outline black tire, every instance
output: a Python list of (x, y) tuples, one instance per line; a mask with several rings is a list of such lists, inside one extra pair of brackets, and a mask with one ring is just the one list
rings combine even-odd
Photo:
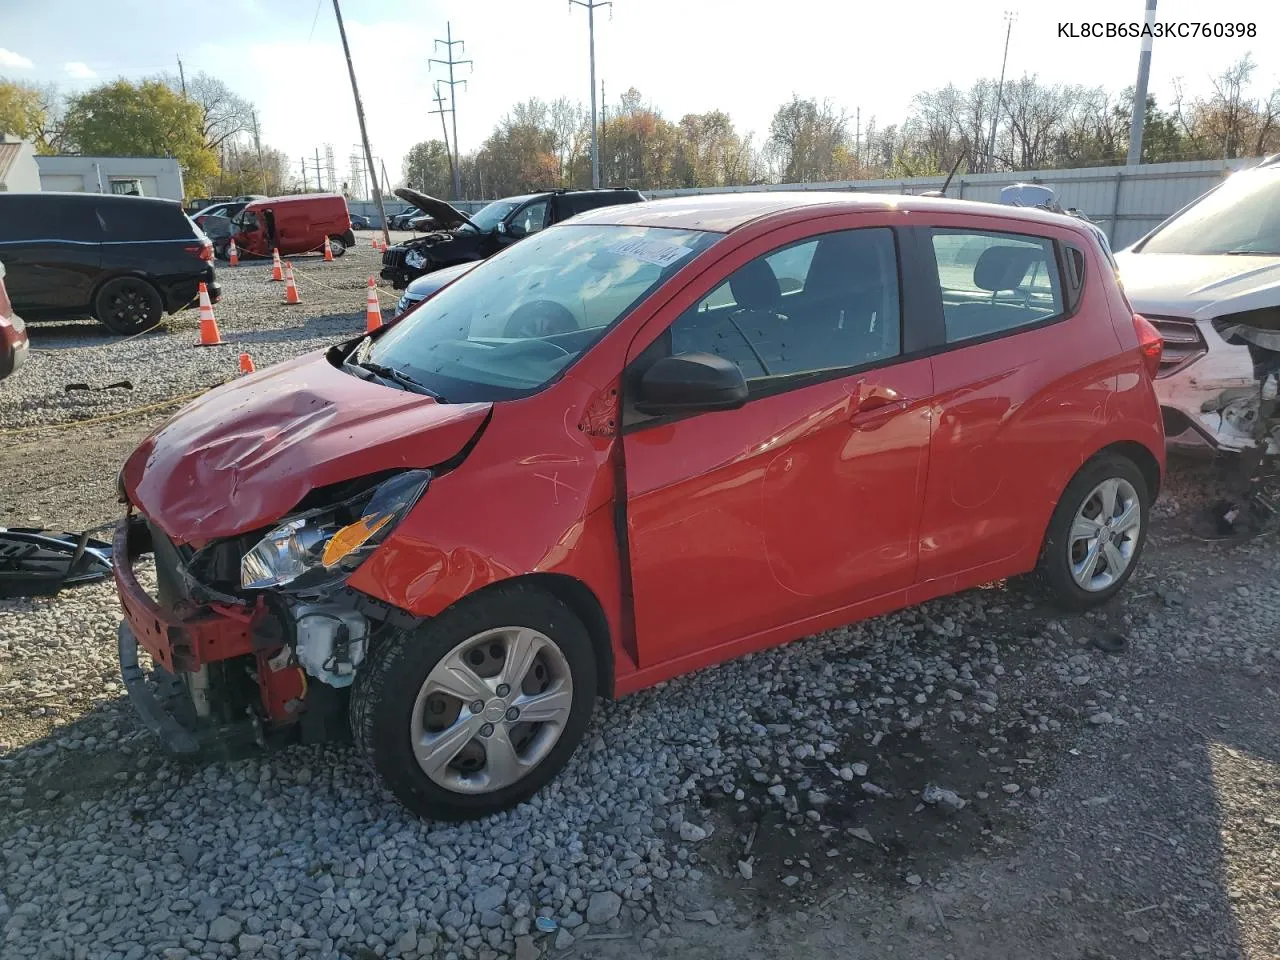
[(331, 250), (335, 259), (345, 255), (349, 245), (343, 237), (336, 235), (331, 235), (329, 238)]
[[(350, 722), (357, 751), (363, 755), (398, 800), (414, 813), (430, 820), (459, 821), (481, 818), (516, 806), (539, 790), (563, 769), (584, 735), (596, 700), (597, 670), (593, 645), (584, 624), (563, 603), (533, 586), (517, 584), (492, 588), (451, 608), (414, 631), (395, 631), (376, 645), (357, 672), (350, 699)], [(480, 633), (505, 626), (530, 627), (549, 637), (566, 658), (574, 688), (569, 718), (550, 752), (527, 775), (504, 788), (488, 793), (466, 794), (450, 790), (432, 780), (418, 763), (412, 750), (410, 731), (415, 701), (432, 668), (458, 645)]]
[(156, 326), (163, 316), (163, 303), (157, 290), (146, 280), (135, 277), (117, 277), (104, 284), (98, 292), (94, 301), (94, 316), (112, 332), (123, 335), (135, 334)]
[[(1037, 579), (1059, 606), (1072, 611), (1083, 611), (1105, 604), (1123, 588), (1140, 562), (1147, 536), (1150, 515), (1151, 495), (1142, 472), (1133, 461), (1119, 454), (1105, 452), (1086, 463), (1067, 486), (1052, 516), (1036, 570)], [(1078, 511), (1099, 484), (1114, 477), (1130, 483), (1137, 496), (1141, 522), (1134, 551), (1127, 566), (1119, 577), (1107, 587), (1097, 590), (1086, 590), (1078, 584), (1072, 574), (1069, 559), (1069, 535)]]

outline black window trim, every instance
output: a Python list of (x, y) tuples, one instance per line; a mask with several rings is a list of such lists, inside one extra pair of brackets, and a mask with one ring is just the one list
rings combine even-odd
[[(859, 364), (748, 380), (748, 395), (747, 404), (795, 390), (850, 377), (875, 369), (885, 369), (917, 359), (928, 353), (909, 353), (904, 349), (908, 341), (907, 304), (916, 300), (915, 294), (907, 296), (908, 282), (913, 284), (921, 280), (915, 267), (907, 268), (908, 260), (915, 260), (915, 254), (904, 255), (900, 234), (916, 228), (904, 228), (882, 223), (858, 227), (842, 227), (805, 236), (776, 247), (751, 259), (766, 259), (783, 250), (817, 240), (827, 235), (855, 230), (888, 230), (894, 243), (897, 266), (899, 341), (900, 352), (896, 355)], [(621, 378), (620, 433), (624, 435), (643, 429), (665, 425), (695, 416), (715, 415), (716, 411), (675, 414), (648, 417), (638, 421), (630, 418), (639, 416), (629, 402), (627, 386), (634, 379), (630, 369), (656, 344), (669, 341), (670, 328), (686, 311), (682, 311), (654, 340), (651, 344), (625, 367)], [(692, 304), (691, 309), (727, 282), (733, 271)]]

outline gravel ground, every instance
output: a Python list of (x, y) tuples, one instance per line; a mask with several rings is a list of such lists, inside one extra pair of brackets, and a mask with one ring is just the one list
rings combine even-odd
[[(239, 353), (248, 352), (259, 367), (350, 337), (364, 329), (367, 279), (379, 271), (381, 254), (368, 247), (372, 234), (361, 233), (359, 245), (330, 264), (314, 254), (292, 260), (302, 304), (284, 305), (284, 284), (270, 282), (270, 261), (245, 261), (236, 267), (217, 264), (223, 299), (214, 308), (224, 346), (197, 347), (198, 313), (194, 308), (167, 317), (161, 330), (124, 341), (93, 320), (30, 324), (31, 356), (19, 372), (0, 385), (0, 431), (92, 418), (152, 404), (205, 389), (237, 375)], [(384, 317), (389, 319), (400, 294), (379, 280)], [(94, 390), (65, 392), (66, 384), (87, 383)], [(127, 379), (133, 389), (100, 389)]]
[[(1001, 584), (825, 634), (676, 680), (601, 709), (567, 771), (528, 805), (477, 824), (441, 826), (409, 818), (342, 745), (172, 762), (138, 728), (120, 687), (113, 649), (118, 607), (107, 584), (43, 600), (0, 603), (0, 958), (435, 957), (777, 957), (1100, 958), (1280, 956), (1280, 559), (1272, 539), (1234, 546), (1198, 543), (1187, 534), (1189, 518), (1214, 490), (1208, 467), (1175, 462), (1144, 564), (1123, 598), (1093, 616), (1061, 616), (1020, 585)], [(36, 433), (0, 447), (0, 503), (68, 528), (111, 517), (114, 464), (155, 422), (154, 415)], [(248, 268), (228, 282), (223, 338), (258, 336), (264, 362), (324, 343), (317, 329), (346, 334), (360, 316), (362, 271), (350, 263), (331, 270), (356, 292), (351, 308), (308, 296), (292, 312), (248, 305), (261, 287)], [(0, 385), (0, 424), (14, 424), (60, 389), (58, 366), (31, 364), (22, 392)], [(158, 399), (217, 379), (216, 367), (169, 346), (185, 371)], [(139, 374), (99, 343), (93, 361)], [(555, 918), (555, 931), (539, 933), (537, 917)]]

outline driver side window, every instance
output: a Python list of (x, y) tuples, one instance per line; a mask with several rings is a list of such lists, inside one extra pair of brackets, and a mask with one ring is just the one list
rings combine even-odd
[(510, 223), (520, 235), (528, 235), (539, 231), (545, 228), (548, 208), (548, 204), (545, 200), (529, 204), (516, 213)]
[(670, 354), (710, 353), (735, 362), (749, 383), (856, 367), (896, 357), (901, 351), (900, 306), (896, 247), (893, 232), (887, 228), (867, 228), (825, 234), (776, 249), (743, 265), (718, 287), (674, 321), (667, 336)]

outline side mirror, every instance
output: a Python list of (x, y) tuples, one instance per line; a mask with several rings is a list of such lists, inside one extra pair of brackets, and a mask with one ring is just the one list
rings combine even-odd
[(500, 221), (496, 226), (496, 232), (499, 234), (505, 234), (509, 231), (505, 222)]
[(737, 409), (745, 404), (748, 398), (747, 384), (740, 368), (725, 358), (705, 353), (688, 353), (656, 360), (641, 376), (635, 407), (639, 412), (649, 415), (661, 415)]

